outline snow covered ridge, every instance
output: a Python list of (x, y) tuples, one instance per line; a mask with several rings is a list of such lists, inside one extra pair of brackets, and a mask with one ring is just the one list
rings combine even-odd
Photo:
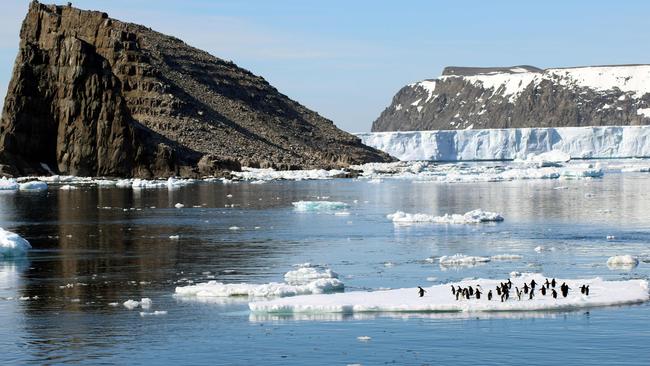
[(29, 242), (17, 234), (0, 228), (0, 259), (5, 258), (19, 257), (25, 255), (27, 251), (32, 248)]
[(450, 130), (361, 133), (355, 134), (367, 145), (383, 151), (401, 160), (462, 161), (503, 160), (527, 159), (531, 154), (537, 155), (554, 151), (562, 152), (572, 159), (599, 158), (637, 158), (650, 157), (650, 126), (609, 126), (603, 127), (525, 128), (470, 130)]
[(387, 218), (391, 220), (396, 224), (430, 223), (449, 224), (473, 224), (487, 222), (499, 222), (504, 220), (503, 216), (499, 213), (484, 211), (480, 209), (477, 209), (463, 214), (446, 214), (442, 216), (435, 216), (419, 213), (411, 214), (400, 211), (387, 215)]
[[(360, 291), (323, 295), (312, 295), (248, 303), (251, 312), (284, 314), (303, 313), (340, 313), (349, 314), (369, 312), (488, 312), (570, 310), (584, 308), (640, 303), (650, 300), (647, 280), (605, 281), (600, 278), (592, 279), (560, 279), (559, 283), (566, 282), (571, 289), (566, 299), (560, 296), (555, 300), (548, 292), (545, 297), (537, 291), (534, 298), (518, 300), (515, 295), (503, 303), (496, 294), (491, 301), (487, 299), (486, 292), (493, 289), (504, 280), (482, 279), (469, 280), (423, 288), (427, 291), (421, 299), (416, 288), (407, 288), (383, 291), (364, 292)], [(485, 290), (481, 299), (457, 300), (451, 293), (451, 285), (464, 287), (480, 285)], [(515, 286), (521, 287), (533, 279), (539, 284), (544, 283), (545, 277), (540, 274), (523, 274), (522, 276), (510, 279), (513, 283), (513, 292)], [(581, 294), (579, 289), (582, 284), (589, 285), (590, 291), (588, 296)]]
[(175, 292), (177, 296), (202, 298), (211, 297), (231, 297), (235, 296), (252, 297), (282, 297), (313, 294), (330, 293), (344, 290), (344, 283), (338, 279), (338, 274), (326, 268), (306, 263), (298, 266), (298, 269), (287, 272), (284, 276), (286, 283), (281, 283), (273, 282), (265, 284), (259, 284), (237, 283), (227, 284), (216, 281), (211, 281), (194, 285), (176, 287)]

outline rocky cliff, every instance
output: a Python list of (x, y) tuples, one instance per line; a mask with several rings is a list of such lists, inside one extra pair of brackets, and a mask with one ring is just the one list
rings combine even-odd
[(280, 93), (259, 76), (190, 46), (175, 38), (158, 33), (148, 28), (111, 19), (106, 13), (80, 10), (69, 6), (44, 5), (33, 1), (21, 29), (20, 46), (0, 123), (0, 173), (18, 175), (54, 173), (94, 176), (135, 176), (139, 177), (194, 176), (217, 174), (223, 170), (235, 170), (243, 166), (285, 169), (342, 167), (352, 163), (392, 160), (388, 155), (361, 144), (359, 139), (336, 128), (333, 123)]
[(402, 88), (394, 97), (391, 105), (383, 111), (372, 127), (372, 131), (451, 130), (500, 128), (597, 126), (620, 125), (650, 125), (650, 65), (622, 65), (549, 69), (544, 70), (529, 66), (519, 66), (503, 68), (446, 67), (441, 77), (410, 84)]

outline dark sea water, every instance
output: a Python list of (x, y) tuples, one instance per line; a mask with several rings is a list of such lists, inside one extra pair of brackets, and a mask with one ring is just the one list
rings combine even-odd
[[(385, 179), (380, 185), (358, 180), (291, 181), (250, 184), (199, 183), (175, 190), (83, 187), (72, 191), (60, 191), (54, 184), (44, 193), (0, 193), (0, 226), (27, 238), (34, 248), (24, 260), (0, 261), (0, 364), (73, 364), (252, 365), (441, 364), (504, 365), (650, 365), (650, 306), (646, 304), (568, 312), (472, 314), (385, 314), (278, 317), (249, 314), (246, 299), (191, 299), (174, 297), (174, 287), (207, 281), (262, 283), (277, 281), (298, 262), (322, 263), (340, 274), (347, 291), (422, 286), (475, 277), (506, 278), (511, 271), (536, 272), (566, 278), (599, 276), (608, 279), (650, 278), (650, 173), (607, 174), (600, 180), (537, 180), (495, 183), (444, 184)], [(385, 216), (398, 210), (432, 214), (463, 213), (476, 208), (503, 213), (505, 221), (497, 224), (395, 226)], [(522, 254), (523, 260), (496, 261), (470, 268), (446, 269), (424, 259), (459, 253), (470, 255)], [(350, 203), (350, 216), (294, 212), (291, 202), (319, 198)], [(141, 317), (138, 310), (129, 310), (121, 305), (125, 300), (151, 297), (153, 311), (167, 311), (166, 315)], [(633, 254), (643, 261), (632, 270), (608, 269), (607, 258), (619, 254)], [(533, 249), (539, 246), (556, 249), (538, 253)], [(173, 208), (179, 201), (185, 208)]]

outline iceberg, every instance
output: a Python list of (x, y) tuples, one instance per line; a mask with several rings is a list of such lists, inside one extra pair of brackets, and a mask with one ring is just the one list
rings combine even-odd
[(400, 211), (387, 215), (387, 218), (391, 220), (396, 224), (430, 223), (449, 224), (472, 224), (488, 222), (499, 222), (504, 220), (503, 216), (499, 213), (484, 211), (480, 209), (477, 209), (463, 214), (446, 214), (442, 216), (434, 216), (420, 213), (412, 214)]
[(388, 132), (361, 133), (355, 134), (365, 144), (383, 151), (403, 161), (421, 160), (442, 161), (516, 160), (552, 152), (556, 161), (563, 154), (560, 160), (593, 158), (637, 158), (650, 157), (650, 126), (608, 126), (602, 127), (521, 128), (505, 129), (442, 130), (428, 131)]
[[(491, 279), (474, 279), (423, 288), (427, 291), (421, 299), (416, 288), (407, 288), (367, 292), (360, 291), (332, 294), (320, 294), (249, 302), (249, 309), (254, 313), (297, 314), (304, 313), (341, 313), (346, 314), (388, 312), (461, 312), (465, 313), (564, 310), (641, 303), (650, 300), (647, 280), (605, 281), (600, 278), (592, 279), (561, 279), (559, 283), (566, 282), (571, 289), (567, 297), (559, 296), (556, 300), (548, 293), (544, 297), (538, 291), (532, 300), (525, 299), (519, 300), (514, 296), (502, 303), (497, 295), (491, 301), (487, 299), (486, 292), (491, 289), (494, 293), (496, 286), (502, 281)], [(465, 287), (470, 286), (483, 288), (484, 293), (480, 300), (474, 298), (457, 300), (450, 290), (450, 285)], [(546, 279), (542, 274), (522, 274), (522, 276), (511, 279), (513, 286), (521, 287), (533, 279), (540, 284)], [(579, 288), (582, 284), (590, 286), (589, 297), (580, 293)]]
[(343, 210), (349, 207), (348, 203), (333, 201), (300, 201), (296, 202), (291, 202), (294, 207), (295, 211), (304, 212), (329, 211)]
[(15, 179), (3, 177), (0, 177), (0, 191), (6, 190), (9, 191), (19, 190), (19, 185), (16, 181)]
[(440, 257), (439, 262), (441, 267), (460, 266), (475, 266), (482, 263), (486, 263), (491, 261), (491, 258), (487, 257), (473, 256), (468, 256), (461, 254), (456, 254), (451, 256), (444, 256)]
[(615, 270), (617, 269), (630, 270), (638, 266), (639, 262), (637, 258), (630, 255), (616, 255), (618, 256), (613, 256), (608, 259), (607, 264), (608, 268)]
[(5, 258), (20, 257), (25, 255), (27, 251), (31, 249), (32, 247), (29, 242), (17, 234), (0, 228), (0, 258)]
[(44, 182), (38, 181), (27, 181), (29, 182), (20, 183), (19, 188), (20, 191), (44, 191), (48, 189), (48, 184)]

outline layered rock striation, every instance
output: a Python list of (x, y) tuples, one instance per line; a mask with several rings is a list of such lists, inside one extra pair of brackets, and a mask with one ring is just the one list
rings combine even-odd
[(390, 106), (386, 108), (372, 126), (372, 132), (393, 131), (449, 130), (510, 128), (650, 125), (650, 65), (621, 65), (548, 69), (544, 70), (529, 66), (498, 68), (447, 67), (439, 78), (422, 81), (405, 86), (395, 95)]
[(145, 27), (112, 19), (105, 13), (81, 10), (68, 6), (45, 5), (33, 1), (20, 31), (20, 47), (0, 120), (0, 173), (15, 175), (55, 173), (89, 176), (154, 177), (211, 175), (245, 166), (284, 169), (344, 167), (353, 163), (392, 160), (388, 155), (363, 145), (358, 138), (340, 130), (330, 121), (283, 95), (261, 78), (235, 65), (194, 48), (175, 38), (161, 34)]

